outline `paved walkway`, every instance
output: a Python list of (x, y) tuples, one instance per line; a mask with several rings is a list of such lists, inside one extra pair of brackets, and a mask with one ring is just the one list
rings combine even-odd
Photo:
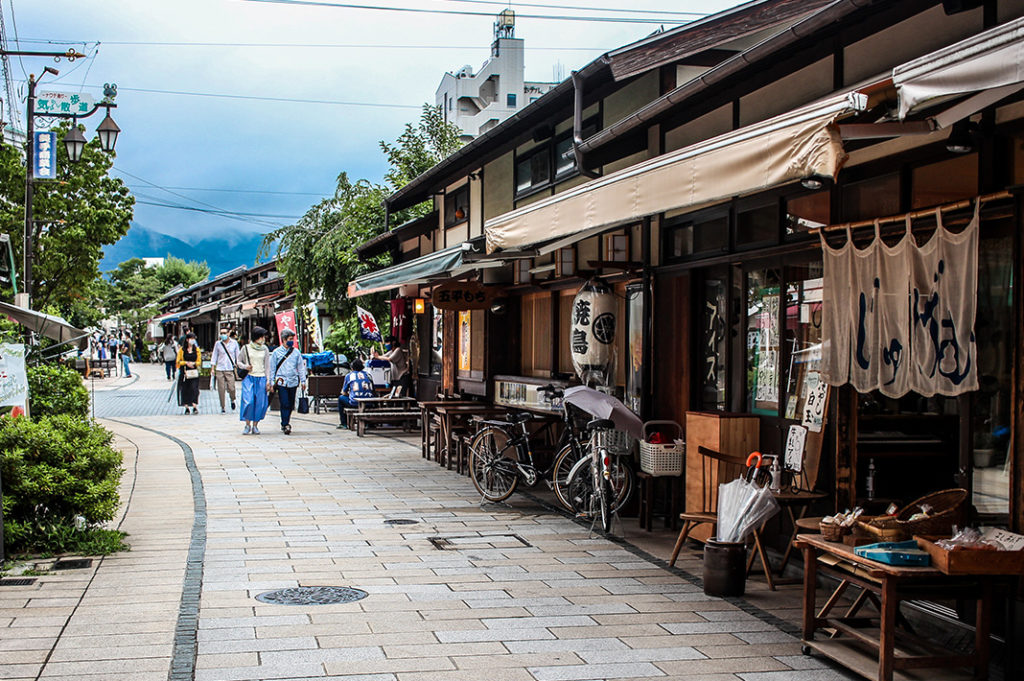
[[(96, 414), (115, 432), (126, 455), (121, 527), (129, 532), (132, 551), (97, 560), (91, 568), (40, 576), (32, 586), (0, 588), (0, 679), (206, 680), (210, 681), (333, 678), (354, 681), (536, 681), (661, 678), (697, 681), (825, 681), (851, 678), (800, 652), (792, 623), (795, 590), (779, 599), (755, 588), (747, 601), (707, 598), (696, 583), (697, 557), (686, 554), (681, 570), (670, 570), (635, 543), (635, 521), (627, 521), (628, 542), (603, 538), (547, 507), (540, 498), (516, 495), (510, 505), (481, 505), (468, 479), (420, 458), (417, 438), (357, 437), (334, 429), (334, 415), (300, 416), (290, 437), (276, 429), (273, 412), (259, 437), (241, 436), (237, 416), (214, 409), (215, 393), (206, 393), (199, 416), (184, 416), (166, 404), (168, 385), (157, 374), (159, 367), (135, 367), (139, 380), (111, 379), (96, 388)], [(366, 591), (364, 600), (334, 605), (269, 604), (254, 600), (259, 593), (299, 586), (344, 586)], [(768, 603), (784, 604), (769, 615)], [(399, 526), (388, 520), (416, 521)]]

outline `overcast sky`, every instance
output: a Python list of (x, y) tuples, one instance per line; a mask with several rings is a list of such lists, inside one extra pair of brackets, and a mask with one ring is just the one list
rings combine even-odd
[[(139, 203), (135, 212), (137, 224), (190, 241), (245, 231), (267, 232), (273, 223), (285, 225), (333, 190), (338, 173), (378, 181), (386, 168), (377, 141), (394, 139), (425, 101), (431, 103), (443, 73), (469, 63), (476, 71), (489, 54), (493, 17), (505, 5), (473, 0), (327, 0), (333, 2), (485, 13), (481, 16), (377, 11), (291, 3), (286, 0), (94, 0), (1, 0), (10, 49), (39, 50), (76, 48), (90, 56), (72, 64), (34, 57), (10, 58), (23, 122), (26, 73), (39, 74), (47, 64), (59, 68), (60, 77), (47, 76), (38, 89), (101, 94), (103, 83), (117, 83), (119, 91), (114, 117), (122, 129), (115, 166), (139, 200), (285, 217), (235, 219)], [(566, 75), (606, 51), (650, 34), (659, 25), (531, 19), (526, 14), (662, 19), (668, 16), (640, 11), (712, 12), (737, 4), (734, 0), (530, 0), (524, 5), (512, 4), (518, 15), (516, 37), (526, 39), (526, 80), (552, 81), (554, 65), (561, 64)], [(265, 97), (284, 101), (158, 93), (145, 90)], [(303, 102), (298, 99), (388, 105), (372, 106)], [(102, 116), (84, 120), (90, 136)], [(241, 46), (255, 43), (295, 44), (299, 46)], [(227, 45), (170, 45), (158, 43), (223, 43)], [(600, 8), (627, 9), (632, 13), (596, 11)]]

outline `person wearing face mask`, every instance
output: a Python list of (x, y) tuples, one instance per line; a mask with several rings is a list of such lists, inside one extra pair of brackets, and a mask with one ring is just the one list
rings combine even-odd
[(295, 346), (295, 332), (289, 329), (285, 329), (280, 334), (283, 345), (276, 348), (271, 355), (270, 368), (268, 379), (268, 390), (277, 390), (280, 403), (281, 429), (287, 435), (291, 433), (290, 417), (295, 405), (296, 390), (301, 386), (305, 391), (306, 377), (306, 363), (301, 353)]
[(266, 330), (256, 325), (252, 330), (251, 336), (252, 340), (243, 347), (238, 357), (237, 366), (248, 372), (242, 381), (241, 388), (239, 418), (246, 423), (242, 435), (259, 434), (258, 424), (265, 417), (268, 406), (268, 389), (267, 376), (270, 360), (269, 353), (265, 343)]
[(228, 328), (221, 328), (219, 340), (215, 344), (211, 359), (214, 369), (221, 412), (225, 413), (225, 401), (226, 393), (230, 398), (230, 406), (233, 411), (236, 407), (235, 370), (238, 360), (238, 356), (240, 349), (238, 343), (229, 336)]
[(391, 377), (392, 397), (411, 397), (412, 387), (412, 378), (409, 369), (408, 353), (398, 342), (394, 335), (389, 335), (385, 340), (385, 354), (381, 355), (374, 348), (373, 353), (374, 358), (388, 360), (391, 364)]
[(197, 406), (199, 399), (199, 368), (201, 364), (201, 352), (197, 343), (195, 334), (190, 332), (185, 336), (185, 343), (178, 351), (176, 363), (179, 371), (178, 392), (178, 404), (184, 408), (184, 414), (198, 414)]

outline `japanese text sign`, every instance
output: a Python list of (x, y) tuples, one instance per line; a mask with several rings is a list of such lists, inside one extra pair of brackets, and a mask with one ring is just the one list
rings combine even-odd
[(55, 132), (34, 132), (32, 166), (32, 175), (34, 179), (55, 179), (57, 175), (57, 137)]
[(20, 344), (0, 344), (0, 406), (10, 406), (15, 407), (23, 413), (28, 400), (28, 386), (25, 359), (25, 346)]
[(431, 304), (437, 309), (462, 311), (488, 308), (493, 300), (494, 296), (494, 289), (486, 287), (479, 282), (451, 281), (440, 284), (431, 291)]
[(90, 113), (95, 107), (95, 99), (89, 94), (83, 93), (44, 92), (36, 95), (34, 113), (41, 115), (72, 116), (79, 116)]
[(282, 333), (287, 330), (297, 334), (296, 325), (296, 317), (294, 309), (281, 312), (275, 314), (275, 318), (278, 332), (278, 336), (280, 339)]

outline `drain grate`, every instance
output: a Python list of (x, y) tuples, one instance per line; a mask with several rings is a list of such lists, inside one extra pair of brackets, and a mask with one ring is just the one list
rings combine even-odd
[(0, 580), (0, 586), (28, 586), (34, 584), (36, 580), (33, 578), (4, 578)]
[(368, 593), (356, 588), (332, 586), (316, 586), (314, 587), (296, 587), (266, 592), (256, 595), (256, 599), (265, 603), (285, 605), (325, 605), (354, 602), (367, 597)]
[(384, 525), (394, 526), (411, 525), (416, 524), (420, 521), (416, 520), (407, 518), (398, 518), (394, 519), (388, 519), (383, 521)]
[(469, 550), (492, 549), (513, 549), (527, 547), (531, 547), (530, 543), (517, 534), (495, 534), (493, 535), (470, 535), (437, 537), (430, 537), (429, 541), (439, 550)]
[(52, 570), (63, 570), (88, 568), (92, 566), (93, 560), (89, 558), (85, 558), (83, 559), (59, 559), (51, 567)]

